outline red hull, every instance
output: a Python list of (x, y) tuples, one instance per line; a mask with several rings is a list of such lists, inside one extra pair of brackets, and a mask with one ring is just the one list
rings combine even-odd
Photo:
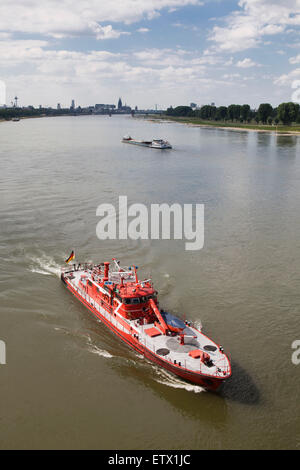
[(143, 355), (148, 359), (163, 368), (187, 381), (213, 391), (218, 389), (225, 379), (221, 378), (209, 377), (197, 372), (190, 371), (179, 366), (168, 362), (164, 360), (159, 356), (147, 348), (131, 335), (116, 329), (113, 324), (106, 319), (103, 315), (84, 299), (68, 282), (62, 273), (62, 280), (70, 291), (98, 318), (114, 333), (137, 352)]

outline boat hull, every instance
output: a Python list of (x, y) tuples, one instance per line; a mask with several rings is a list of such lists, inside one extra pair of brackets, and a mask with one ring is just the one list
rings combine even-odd
[(150, 148), (162, 150), (163, 149), (172, 149), (172, 147), (171, 145), (157, 146), (152, 144), (152, 142), (147, 142), (131, 140), (122, 140), (123, 143), (131, 144), (133, 145), (137, 145)]
[(70, 292), (96, 317), (103, 323), (117, 336), (137, 352), (142, 355), (150, 361), (167, 370), (173, 374), (189, 382), (203, 387), (212, 391), (216, 391), (227, 378), (206, 376), (199, 372), (195, 372), (185, 369), (179, 365), (168, 362), (164, 360), (159, 356), (151, 351), (130, 334), (120, 330), (116, 327), (77, 291), (71, 286), (63, 273), (61, 279)]

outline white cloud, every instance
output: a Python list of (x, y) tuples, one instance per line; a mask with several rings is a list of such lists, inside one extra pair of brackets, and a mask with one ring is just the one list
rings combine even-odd
[(92, 35), (99, 39), (107, 39), (116, 38), (125, 32), (113, 29), (112, 24), (103, 24), (118, 22), (129, 24), (140, 20), (144, 18), (151, 19), (159, 15), (160, 11), (165, 8), (180, 7), (201, 4), (196, 0), (116, 0), (112, 1), (96, 0), (83, 1), (73, 0), (48, 0), (44, 2), (40, 0), (30, 0), (30, 6), (27, 0), (17, 0), (13, 2), (9, 0), (1, 0), (0, 7), (0, 31), (9, 32), (21, 32), (47, 35), (59, 38), (68, 36), (87, 35)]
[(296, 43), (291, 43), (287, 44), (289, 48), (291, 48), (300, 49), (300, 42), (294, 42)]
[(297, 68), (292, 71), (286, 74), (283, 74), (276, 78), (274, 81), (275, 84), (280, 85), (290, 86), (291, 87), (293, 81), (299, 79), (300, 79), (300, 68)]
[[(64, 105), (73, 97), (83, 105), (91, 104), (95, 102), (108, 102), (122, 93), (131, 104), (147, 103), (153, 107), (159, 95), (166, 105), (183, 102), (190, 103), (189, 95), (201, 94), (209, 89), (227, 85), (223, 80), (209, 77), (209, 63), (217, 60), (216, 56), (210, 57), (194, 51), (185, 50), (180, 48), (150, 49), (133, 53), (114, 53), (103, 50), (85, 51), (57, 50), (51, 49), (53, 41), (31, 40), (8, 40), (0, 42), (0, 55), (2, 59), (2, 68), (1, 75), (8, 85), (8, 95), (13, 97), (17, 93), (21, 100), (22, 104), (28, 103), (36, 105), (60, 102)], [(19, 74), (15, 73), (16, 65), (23, 71)]]
[(139, 61), (148, 66), (162, 67), (169, 66), (177, 66), (189, 68), (193, 66), (196, 71), (204, 70), (204, 66), (210, 65), (214, 65), (221, 62), (222, 59), (215, 55), (205, 55), (194, 51), (192, 52), (181, 48), (171, 49), (165, 48), (161, 49), (154, 48), (150, 49), (147, 49), (133, 53), (134, 58)]
[(225, 22), (225, 26), (214, 26), (208, 38), (215, 43), (217, 49), (223, 51), (236, 52), (259, 46), (263, 36), (276, 34), (284, 32), (287, 25), (292, 25), (296, 26), (300, 25), (300, 0), (286, 0), (283, 2), (280, 0), (239, 0), (240, 11), (235, 11), (226, 18)]
[(199, 28), (197, 26), (190, 24), (184, 24), (180, 22), (177, 22), (172, 24), (173, 27), (179, 28), (190, 31), (199, 31)]
[(241, 60), (236, 63), (236, 66), (240, 68), (248, 68), (260, 65), (258, 64), (251, 59), (250, 58), (246, 58), (242, 60)]
[(10, 33), (0, 32), (0, 40), (7, 39), (11, 37), (11, 34)]
[(36, 40), (0, 40), (0, 50), (1, 66), (8, 63), (11, 65), (15, 65), (19, 63), (24, 63), (29, 60), (42, 59), (45, 55), (44, 48), (48, 45), (48, 41)]
[[(300, 67), (298, 67), (294, 69), (287, 73), (282, 74), (274, 79), (274, 84), (276, 85), (280, 85), (280, 86), (292, 88), (294, 82), (300, 79)], [(289, 62), (294, 65), (300, 64), (300, 54), (297, 54), (299, 55), (289, 58)]]
[(146, 33), (150, 31), (150, 30), (151, 29), (142, 27), (138, 29), (137, 28), (137, 32), (142, 33)]
[(225, 79), (232, 79), (239, 78), (242, 76), (238, 73), (232, 73), (228, 74), (224, 74), (223, 77)]
[(296, 55), (298, 56), (292, 57), (290, 58), (289, 61), (291, 64), (296, 64), (300, 63), (300, 54)]
[(110, 25), (103, 26), (99, 25), (94, 26), (94, 32), (97, 40), (98, 39), (113, 39), (118, 38), (122, 35), (124, 34), (126, 35), (130, 34), (129, 32), (125, 32), (112, 29), (114, 28)]

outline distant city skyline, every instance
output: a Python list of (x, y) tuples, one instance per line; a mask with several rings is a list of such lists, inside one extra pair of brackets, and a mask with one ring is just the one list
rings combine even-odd
[(17, 97), (20, 106), (34, 105), (70, 107), (71, 100), (83, 107), (96, 103), (117, 103), (118, 97), (126, 97), (126, 102), (132, 107), (165, 109), (171, 105), (208, 104), (214, 101), (217, 106), (235, 103), (249, 103), (252, 108), (263, 102), (270, 102), (274, 106), (284, 101), (290, 101), (300, 87), (300, 0), (113, 0), (109, 4), (100, 0), (81, 2), (73, 0), (48, 0), (44, 2), (32, 0), (29, 8), (27, 0), (18, 0), (13, 3), (7, 0), (1, 0), (0, 11), (0, 78), (6, 85), (8, 106)]

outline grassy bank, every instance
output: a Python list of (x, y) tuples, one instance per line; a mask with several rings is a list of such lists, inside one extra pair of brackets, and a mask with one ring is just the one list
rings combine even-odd
[(149, 115), (148, 118), (153, 119), (170, 121), (179, 122), (191, 125), (208, 127), (222, 128), (226, 128), (234, 130), (251, 130), (265, 132), (274, 132), (280, 134), (288, 134), (295, 135), (300, 134), (300, 125), (287, 126), (281, 125), (266, 125), (253, 123), (247, 124), (237, 122), (233, 122), (211, 121), (202, 120), (198, 118), (188, 117), (180, 117), (161, 115), (160, 116), (154, 115)]

